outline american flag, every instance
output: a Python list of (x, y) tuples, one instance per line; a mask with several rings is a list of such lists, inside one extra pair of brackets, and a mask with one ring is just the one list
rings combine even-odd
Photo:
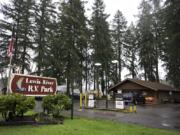
[(15, 40), (15, 35), (14, 30), (13, 30), (11, 39), (9, 41), (7, 53), (8, 57), (12, 57), (13, 53), (14, 42)]

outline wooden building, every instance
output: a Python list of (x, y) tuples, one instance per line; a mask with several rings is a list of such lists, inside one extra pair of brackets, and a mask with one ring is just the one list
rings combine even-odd
[(123, 81), (110, 88), (109, 91), (111, 93), (117, 93), (119, 89), (121, 92), (122, 90), (122, 94), (131, 93), (140, 95), (144, 97), (145, 98), (145, 102), (146, 104), (149, 103), (153, 104), (165, 102), (179, 102), (180, 100), (180, 90), (178, 90), (170, 86), (163, 84), (155, 82), (145, 81), (140, 80), (136, 79), (127, 79)]

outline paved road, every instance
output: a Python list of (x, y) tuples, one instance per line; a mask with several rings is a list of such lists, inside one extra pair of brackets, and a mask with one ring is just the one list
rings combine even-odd
[[(114, 120), (115, 121), (138, 124), (149, 127), (157, 128), (161, 128), (165, 129), (172, 130), (180, 131), (180, 104), (164, 104), (160, 105), (144, 106), (137, 106), (137, 113), (126, 113), (109, 111), (105, 111), (89, 109), (85, 109), (81, 111), (79, 109), (79, 103), (80, 102), (76, 101), (74, 107), (74, 113), (76, 116), (89, 118)], [(36, 105), (36, 109), (34, 109), (38, 112), (42, 112), (41, 103), (42, 102), (37, 102)], [(70, 112), (65, 112), (65, 114), (69, 115)], [(104, 104), (101, 106), (105, 106)]]
[(137, 113), (124, 113), (120, 112), (106, 111), (87, 109), (80, 111), (78, 106), (76, 103), (75, 108), (75, 114), (76, 116), (99, 119), (105, 119), (117, 121), (122, 122), (132, 123), (141, 125), (149, 127), (158, 128), (168, 129), (173, 130), (180, 131), (180, 104), (168, 104), (149, 106), (137, 106)]

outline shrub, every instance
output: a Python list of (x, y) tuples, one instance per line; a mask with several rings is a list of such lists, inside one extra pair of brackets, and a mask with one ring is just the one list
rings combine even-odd
[(29, 110), (34, 108), (35, 104), (35, 99), (31, 97), (27, 97), (19, 94), (14, 94), (10, 95), (1, 95), (0, 98), (0, 111), (2, 114), (3, 118), (7, 120), (9, 119), (13, 119), (13, 117), (18, 116), (23, 116), (23, 114)]
[(53, 108), (53, 104), (54, 100), (53, 102), (54, 96), (49, 95), (45, 97), (44, 96), (42, 105), (44, 112), (47, 111), (47, 114), (51, 113)]
[(33, 109), (35, 105), (35, 101), (33, 97), (29, 97), (21, 96), (17, 95), (16, 100), (16, 115), (19, 116), (23, 116), (23, 114), (29, 110)]
[(47, 96), (43, 98), (43, 102), (42, 105), (44, 109), (45, 112), (46, 110), (47, 114), (51, 113), (53, 116), (54, 117), (61, 117), (61, 113), (63, 110), (67, 110), (70, 109), (71, 101), (69, 97), (63, 94), (58, 94), (54, 96)]

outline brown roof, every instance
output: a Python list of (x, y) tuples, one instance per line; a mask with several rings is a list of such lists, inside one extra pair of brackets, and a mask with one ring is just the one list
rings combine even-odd
[(109, 91), (115, 90), (118, 86), (122, 85), (127, 82), (129, 81), (131, 82), (147, 88), (155, 91), (160, 91), (158, 90), (163, 91), (179, 91), (180, 93), (180, 91), (175, 88), (171, 87), (171, 86), (160, 83), (154, 82), (146, 81), (135, 79), (127, 79), (123, 81), (110, 88)]

